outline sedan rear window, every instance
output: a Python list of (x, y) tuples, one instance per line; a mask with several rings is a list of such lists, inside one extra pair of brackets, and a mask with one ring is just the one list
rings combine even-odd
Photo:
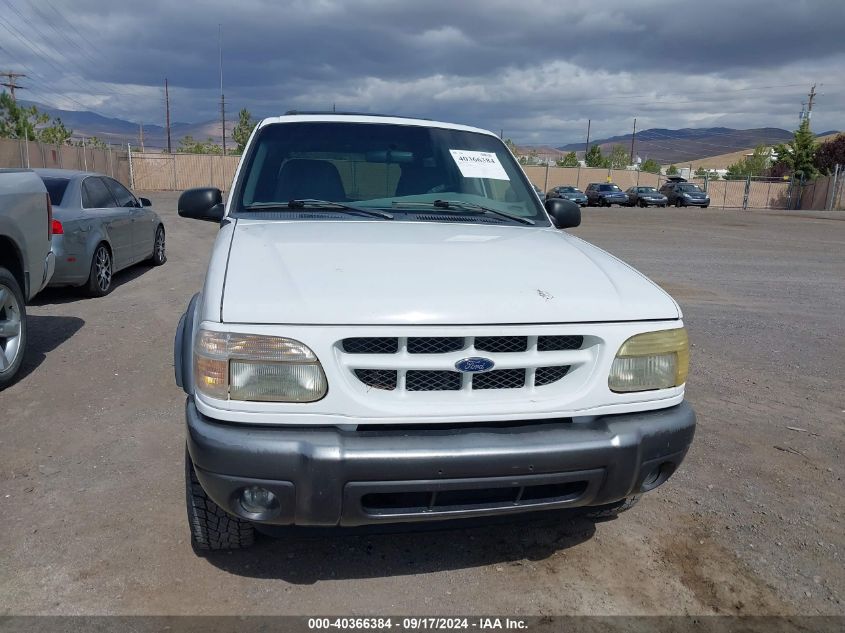
[(61, 206), (63, 198), (69, 183), (69, 179), (62, 178), (42, 177), (42, 179), (49, 195), (52, 206)]

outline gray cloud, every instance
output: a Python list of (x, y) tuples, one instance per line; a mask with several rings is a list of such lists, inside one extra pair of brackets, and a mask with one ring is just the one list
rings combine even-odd
[(481, 0), (413, 2), (363, 0), (356, 2), (246, 0), (238, 3), (151, 0), (143, 3), (97, 0), (0, 0), (0, 46), (7, 65), (28, 72), (32, 98), (58, 105), (151, 122), (163, 119), (161, 83), (169, 77), (174, 118), (194, 122), (215, 117), (218, 105), (217, 24), (223, 25), (226, 96), (231, 108), (247, 107), (260, 117), (296, 107), (384, 111), (454, 120), (499, 130), (520, 141), (557, 143), (580, 139), (587, 117), (593, 120), (594, 135), (625, 133), (636, 115), (642, 128), (720, 125), (736, 127), (793, 126), (810, 82), (823, 83), (813, 123), (816, 130), (841, 127), (845, 90), (839, 78), (845, 54), (841, 25), (845, 23), (845, 6), (841, 0), (785, 3), (775, 6), (763, 1), (693, 3), (608, 0), (602, 3)]

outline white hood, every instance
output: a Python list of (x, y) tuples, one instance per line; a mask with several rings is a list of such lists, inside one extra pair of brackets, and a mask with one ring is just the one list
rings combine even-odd
[(448, 223), (415, 223), (400, 221), (260, 221), (239, 219), (234, 231), (223, 292), (222, 321), (236, 323), (364, 325), (405, 325), (568, 323), (674, 319), (680, 316), (676, 304), (664, 291), (636, 271), (601, 250), (560, 230), (523, 227)]

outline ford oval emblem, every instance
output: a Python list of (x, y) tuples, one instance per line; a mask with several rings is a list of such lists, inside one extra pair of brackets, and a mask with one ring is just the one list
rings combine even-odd
[(466, 373), (476, 373), (488, 371), (494, 367), (494, 363), (491, 359), (480, 357), (470, 357), (459, 360), (455, 363), (455, 367), (458, 371)]

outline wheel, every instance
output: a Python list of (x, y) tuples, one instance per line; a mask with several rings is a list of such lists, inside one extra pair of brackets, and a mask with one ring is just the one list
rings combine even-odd
[(710, 206), (708, 205), (702, 205), (703, 210), (704, 209), (706, 209)]
[(619, 501), (602, 506), (597, 506), (592, 508), (588, 508), (584, 514), (587, 517), (593, 519), (608, 519), (616, 517), (617, 515), (630, 509), (639, 502), (641, 495), (635, 495)]
[(680, 208), (682, 206), (682, 202), (680, 198), (678, 198), (675, 200), (675, 204), (676, 208)]
[(248, 522), (226, 512), (207, 496), (198, 479), (186, 447), (185, 458), (186, 507), (191, 536), (191, 544), (196, 553), (224, 550), (243, 549), (253, 545), (255, 537), (253, 526)]
[(99, 297), (104, 296), (110, 292), (112, 285), (113, 269), (113, 265), (111, 253), (105, 243), (100, 243), (95, 250), (91, 265), (88, 281), (86, 287), (87, 293), (93, 297)]
[(639, 199), (638, 204), (641, 208), (644, 208), (648, 206), (649, 205), (642, 200), (640, 200)]
[(154, 266), (161, 266), (167, 261), (166, 252), (166, 248), (165, 231), (163, 226), (159, 225), (156, 231), (154, 245), (153, 254), (149, 261)]
[(25, 353), (27, 339), (26, 316), (25, 303), (21, 289), (16, 279), (7, 269), (0, 267), (0, 390), (4, 389), (13, 380), (19, 369)]

